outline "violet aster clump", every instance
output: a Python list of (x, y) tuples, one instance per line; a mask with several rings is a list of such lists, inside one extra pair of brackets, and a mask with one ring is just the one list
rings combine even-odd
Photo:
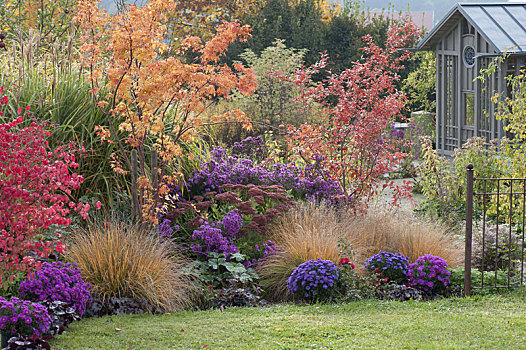
[(81, 276), (80, 272), (75, 264), (69, 263), (65, 264), (59, 261), (51, 263), (46, 262), (42, 264), (42, 268), (38, 271), (29, 279), (22, 282), (19, 289), (20, 296), (25, 299), (39, 302), (42, 301), (61, 301), (66, 303), (75, 309), (79, 316), (83, 315), (86, 309), (86, 304), (89, 298), (91, 285), (89, 283), (85, 283)]
[(235, 246), (234, 241), (238, 238), (238, 234), (243, 225), (243, 220), (237, 209), (235, 209), (227, 213), (220, 221), (211, 223), (205, 222), (197, 229), (193, 231), (192, 240), (198, 241), (190, 246), (192, 251), (202, 258), (207, 258), (209, 252), (215, 252), (227, 256), (239, 252), (238, 248)]
[(315, 260), (309, 260), (306, 262), (299, 265), (293, 272), (287, 281), (287, 286), (290, 294), (293, 294), (302, 299), (313, 302), (324, 301), (331, 300), (335, 288), (334, 288), (339, 277), (338, 272), (338, 268), (332, 261), (326, 260), (319, 259)]
[(276, 254), (280, 249), (272, 240), (268, 240), (260, 244), (255, 244), (254, 248), (257, 253), (258, 257), (251, 260), (247, 262), (246, 266), (255, 268), (260, 266), (264, 264), (266, 259)]
[(52, 322), (52, 320), (48, 313), (47, 308), (43, 305), (26, 300), (22, 300), (15, 297), (11, 297), (10, 300), (0, 297), (0, 330), (6, 331), (14, 336), (18, 334), (25, 335), (35, 335), (39, 336), (48, 331)]
[(235, 142), (232, 148), (232, 153), (235, 155), (255, 160), (256, 161), (260, 161), (264, 160), (268, 152), (268, 148), (265, 142), (262, 137), (259, 136), (255, 137), (248, 137), (243, 140), (239, 142)]
[(411, 284), (415, 287), (429, 294), (439, 294), (445, 291), (450, 282), (449, 277), (452, 273), (447, 270), (448, 264), (443, 258), (429, 254), (427, 254), (418, 258), (415, 263), (409, 265), (409, 271), (408, 276)]
[(220, 254), (224, 254), (228, 257), (230, 254), (237, 253), (238, 249), (230, 238), (223, 235), (220, 223), (213, 222), (211, 223), (205, 222), (197, 229), (193, 231), (192, 239), (197, 242), (190, 245), (191, 251), (201, 258), (208, 258), (209, 252), (215, 252)]
[(237, 236), (243, 225), (243, 221), (242, 217), (239, 213), (238, 209), (234, 209), (226, 214), (221, 220), (222, 228), (225, 235), (233, 239), (237, 238)]
[(380, 251), (379, 253), (371, 256), (365, 261), (364, 266), (371, 271), (377, 271), (389, 279), (389, 280), (398, 284), (405, 284), (407, 281), (409, 262), (407, 257), (399, 253), (393, 253), (384, 251)]
[(165, 218), (158, 226), (159, 235), (163, 238), (171, 238), (172, 235), (174, 231), (174, 229), (176, 230), (180, 229), (179, 228), (178, 224), (173, 227), (170, 225), (172, 221), (168, 219)]
[(400, 140), (404, 139), (405, 135), (405, 134), (404, 130), (400, 129), (398, 129), (395, 127), (395, 123), (392, 123), (391, 138), (398, 140)]
[(277, 163), (267, 168), (261, 166), (253, 160), (240, 153), (230, 156), (225, 148), (217, 147), (211, 151), (212, 157), (208, 162), (204, 162), (185, 182), (182, 186), (175, 186), (172, 193), (180, 198), (184, 197), (182, 189), (187, 193), (189, 198), (209, 192), (221, 192), (221, 186), (228, 184), (281, 185), (296, 199), (311, 199), (323, 201), (331, 201), (341, 196), (342, 192), (341, 188), (337, 181), (331, 180), (327, 173), (323, 173), (319, 165), (321, 158), (315, 158), (315, 164), (308, 165), (303, 168), (294, 165)]

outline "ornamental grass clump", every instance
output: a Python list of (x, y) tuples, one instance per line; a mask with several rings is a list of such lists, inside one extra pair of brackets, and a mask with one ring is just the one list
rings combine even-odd
[(409, 265), (409, 271), (408, 276), (411, 284), (415, 287), (430, 295), (441, 294), (445, 291), (450, 282), (449, 276), (451, 275), (451, 272), (447, 270), (448, 264), (443, 258), (429, 254), (427, 254), (418, 258), (415, 263)]
[(20, 286), (19, 291), (21, 298), (28, 300), (39, 302), (47, 301), (49, 302), (60, 301), (65, 303), (74, 308), (78, 315), (82, 317), (86, 309), (86, 305), (90, 294), (89, 288), (91, 287), (89, 283), (85, 283), (81, 276), (80, 272), (75, 264), (68, 263), (66, 264), (59, 261), (51, 263), (44, 262), (41, 269), (32, 275), (30, 279), (23, 281)]
[(404, 284), (407, 282), (407, 278), (409, 262), (407, 257), (399, 253), (393, 253), (384, 251), (380, 251), (379, 253), (372, 256), (367, 259), (364, 264), (365, 268), (372, 272), (376, 272), (381, 274), (388, 279), (388, 280), (397, 284)]
[(72, 243), (65, 255), (68, 260), (76, 263), (85, 281), (91, 284), (91, 291), (96, 297), (106, 301), (112, 298), (121, 298), (126, 297), (138, 301), (145, 302), (150, 312), (180, 309), (188, 303), (188, 291), (191, 285), (189, 278), (180, 271), (185, 261), (173, 251), (171, 241), (159, 238), (157, 229), (147, 224), (138, 224), (132, 225), (116, 222), (106, 222), (102, 224), (92, 224), (72, 235)]
[(348, 224), (346, 240), (353, 248), (355, 255), (355, 259), (359, 262), (364, 262), (368, 257), (381, 251), (397, 252), (408, 257), (410, 262), (414, 262), (417, 258), (426, 254), (444, 257), (452, 268), (462, 265), (464, 252), (462, 240), (444, 225), (421, 218), (407, 215), (397, 215), (392, 212), (380, 210), (376, 208), (370, 208), (365, 215), (357, 216)]
[(30, 335), (35, 335), (39, 336), (48, 331), (52, 322), (51, 317), (49, 316), (47, 308), (43, 305), (26, 300), (22, 300), (13, 296), (8, 300), (0, 296), (0, 330), (6, 331), (14, 336), (18, 334), (32, 336)]
[(289, 293), (300, 299), (306, 300), (310, 302), (322, 302), (331, 300), (335, 289), (335, 285), (338, 280), (338, 267), (332, 261), (326, 260), (319, 259), (315, 260), (310, 260), (299, 265), (293, 272), (287, 281), (287, 286)]
[(261, 286), (265, 290), (267, 299), (277, 300), (284, 300), (290, 297), (287, 288), (287, 280), (298, 266), (306, 261), (320, 259), (339, 262), (342, 254), (339, 244), (348, 225), (344, 215), (340, 215), (336, 209), (320, 204), (315, 204), (311, 202), (296, 206), (283, 216), (272, 228), (271, 239), (276, 244), (277, 248), (274, 253), (262, 261), (258, 268)]

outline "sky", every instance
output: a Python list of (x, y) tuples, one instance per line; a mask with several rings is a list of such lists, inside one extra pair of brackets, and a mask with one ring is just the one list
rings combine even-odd
[(474, 3), (491, 3), (498, 2), (495, 0), (464, 0), (460, 1), (456, 0), (393, 0), (389, 1), (377, 0), (365, 0), (365, 5), (371, 9), (377, 9), (388, 8), (392, 5), (395, 11), (406, 11), (408, 8), (413, 11), (434, 11), (434, 22), (436, 23), (442, 19), (457, 2)]

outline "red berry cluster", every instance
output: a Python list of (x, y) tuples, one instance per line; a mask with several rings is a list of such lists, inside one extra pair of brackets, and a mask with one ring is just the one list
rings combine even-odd
[(5, 39), (5, 35), (4, 33), (0, 33), (0, 48), (5, 48), (6, 46), (5, 42), (3, 40)]

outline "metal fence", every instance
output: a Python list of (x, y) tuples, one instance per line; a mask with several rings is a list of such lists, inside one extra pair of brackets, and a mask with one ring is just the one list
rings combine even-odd
[[(524, 234), (526, 206), (526, 178), (474, 178), (473, 164), (468, 164), (467, 169), (466, 214), (465, 258), (464, 292), (467, 296), (471, 294), (472, 289), (513, 288), (524, 284)], [(473, 270), (477, 275), (477, 284), (473, 283)]]

